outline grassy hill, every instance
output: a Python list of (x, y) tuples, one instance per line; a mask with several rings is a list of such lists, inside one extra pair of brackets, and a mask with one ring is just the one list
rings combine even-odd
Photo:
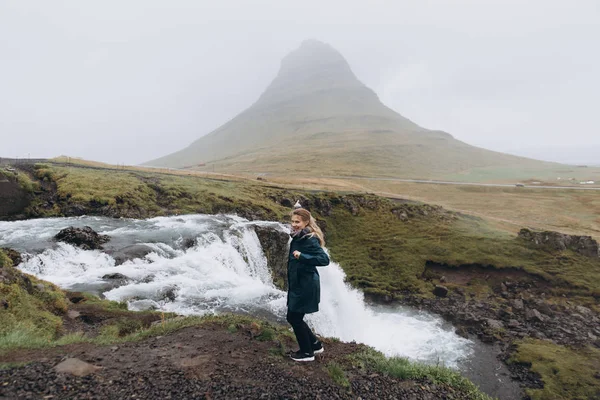
[[(203, 168), (228, 173), (267, 173), (289, 175), (349, 175), (424, 178), (446, 178), (453, 175), (467, 180), (471, 176), (475, 179), (520, 179), (560, 176), (565, 167), (560, 164), (538, 161), (477, 148), (455, 139), (448, 133), (423, 128), (382, 104), (375, 92), (359, 81), (342, 55), (328, 45), (315, 41), (307, 41), (283, 59), (278, 75), (255, 103), (221, 127), (197, 140), (183, 150), (146, 163), (146, 165), (181, 168), (206, 164)], [(600, 178), (600, 168), (587, 174)]]

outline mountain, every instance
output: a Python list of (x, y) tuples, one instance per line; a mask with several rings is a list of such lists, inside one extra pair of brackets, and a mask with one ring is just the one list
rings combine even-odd
[(457, 140), (447, 133), (423, 128), (383, 104), (375, 92), (359, 81), (342, 55), (330, 45), (310, 39), (283, 59), (278, 74), (257, 101), (247, 109), (219, 128), (195, 141), (185, 149), (146, 163), (153, 166), (178, 167), (207, 164), (221, 172), (250, 173), (349, 175), (436, 178), (468, 173), (474, 170), (507, 169), (544, 170), (558, 168), (559, 164), (537, 161), (478, 148)]

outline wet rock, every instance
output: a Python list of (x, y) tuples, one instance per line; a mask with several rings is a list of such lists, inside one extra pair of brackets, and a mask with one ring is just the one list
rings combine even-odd
[(523, 239), (539, 247), (546, 247), (552, 250), (557, 250), (562, 251), (569, 249), (589, 257), (600, 257), (600, 248), (598, 242), (590, 236), (586, 236), (570, 235), (552, 231), (547, 231), (537, 232), (524, 228), (519, 231), (518, 237)]
[(115, 265), (120, 265), (129, 260), (145, 258), (144, 257), (148, 254), (154, 251), (151, 247), (141, 244), (136, 244), (134, 245), (128, 246), (118, 250), (114, 251), (111, 255), (115, 260)]
[(175, 301), (176, 298), (179, 290), (179, 287), (175, 285), (171, 286), (170, 286), (160, 289), (158, 292), (158, 300), (164, 300)]
[(446, 297), (448, 293), (448, 288), (444, 286), (440, 285), (436, 285), (433, 291), (433, 293), (435, 296), (442, 297)]
[(111, 274), (106, 274), (102, 276), (102, 279), (111, 280), (128, 280), (130, 279), (126, 276), (120, 273), (113, 273)]
[(187, 238), (183, 240), (182, 247), (186, 250), (191, 248), (195, 246), (196, 244), (196, 239), (194, 238)]
[(55, 240), (71, 244), (79, 247), (85, 250), (103, 249), (102, 245), (110, 240), (110, 237), (106, 235), (101, 235), (96, 232), (89, 226), (85, 226), (84, 228), (69, 227), (62, 230), (55, 236)]
[(77, 376), (81, 377), (89, 375), (95, 373), (102, 368), (88, 363), (76, 358), (69, 358), (54, 367), (55, 371), (59, 373), (63, 373)]
[(254, 228), (262, 247), (264, 253), (267, 259), (267, 264), (271, 272), (275, 286), (282, 290), (287, 290), (287, 266), (289, 247), (288, 248), (289, 234), (274, 227), (256, 225)]

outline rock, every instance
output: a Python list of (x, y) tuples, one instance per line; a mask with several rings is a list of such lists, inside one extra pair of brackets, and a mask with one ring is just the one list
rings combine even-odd
[(539, 331), (535, 331), (535, 330), (531, 332), (530, 336), (537, 339), (545, 339), (548, 337), (545, 334)]
[(519, 231), (518, 237), (523, 239), (539, 247), (546, 247), (552, 250), (557, 250), (562, 251), (569, 249), (589, 257), (600, 257), (600, 248), (598, 242), (590, 236), (586, 236), (570, 235), (552, 231), (547, 231), (537, 232), (524, 228)]
[(55, 236), (55, 240), (60, 241), (74, 245), (86, 250), (103, 249), (102, 245), (110, 240), (110, 237), (106, 235), (100, 235), (94, 231), (91, 227), (87, 226), (83, 228), (68, 227), (62, 230)]
[(598, 337), (590, 332), (588, 332), (587, 336), (589, 336), (587, 337), (593, 341), (595, 341)]
[(120, 273), (114, 273), (110, 274), (106, 274), (102, 276), (102, 279), (111, 280), (129, 280), (130, 278)]
[(293, 206), (293, 202), (289, 198), (285, 198), (285, 197), (280, 199), (279, 203), (283, 206), (291, 209)]
[(194, 238), (187, 238), (183, 240), (182, 247), (186, 250), (191, 248), (195, 246), (196, 244), (196, 239)]
[(519, 299), (515, 299), (511, 301), (511, 305), (513, 309), (518, 310), (523, 310), (524, 307), (523, 300)]
[(79, 312), (75, 310), (68, 310), (67, 315), (67, 317), (71, 319), (75, 319), (77, 318), (81, 315), (80, 312)]
[(526, 319), (529, 321), (534, 321), (543, 322), (544, 318), (540, 312), (535, 309), (527, 309), (525, 313)]
[(583, 315), (588, 315), (592, 314), (591, 308), (590, 310), (589, 308), (579, 305), (575, 307), (578, 313), (582, 314)]
[(433, 291), (433, 293), (435, 296), (442, 297), (446, 297), (448, 293), (448, 288), (444, 286), (440, 285), (436, 285)]
[(179, 287), (175, 285), (171, 286), (170, 286), (160, 289), (158, 292), (158, 299), (160, 300), (164, 300), (175, 301), (176, 298), (179, 290)]
[(84, 300), (85, 300), (85, 296), (83, 293), (79, 292), (66, 292), (66, 295), (70, 302), (74, 304), (76, 304)]
[(536, 302), (535, 301), (536, 306), (536, 310), (537, 309), (542, 313), (547, 315), (551, 315), (554, 313), (549, 304), (541, 300), (540, 300)]
[[(128, 246), (118, 250), (114, 251), (111, 255), (115, 260), (115, 265), (120, 265), (129, 260), (145, 258), (144, 257), (148, 254), (154, 251), (151, 247), (143, 244), (133, 244), (135, 245)], [(185, 247), (185, 240), (184, 245)]]
[(489, 327), (493, 329), (503, 329), (504, 327), (503, 323), (500, 321), (492, 319), (487, 319), (486, 322), (488, 326)]
[(262, 247), (264, 253), (267, 259), (267, 264), (270, 270), (275, 286), (281, 290), (287, 290), (287, 265), (289, 248), (288, 245), (290, 237), (287, 233), (272, 227), (257, 225), (254, 228)]
[(508, 327), (511, 328), (516, 328), (520, 327), (521, 324), (517, 320), (513, 319), (510, 319), (508, 323)]
[(441, 276), (439, 280), (440, 280), (440, 283), (445, 283), (447, 282), (447, 278), (445, 276)]
[(83, 361), (76, 358), (69, 358), (54, 367), (55, 371), (59, 373), (64, 373), (73, 375), (81, 377), (89, 375), (95, 373), (103, 367), (96, 366)]
[(12, 264), (16, 267), (18, 265), (22, 262), (22, 258), (20, 253), (12, 249), (8, 248), (0, 248), (0, 250), (3, 250), (6, 255), (12, 260)]

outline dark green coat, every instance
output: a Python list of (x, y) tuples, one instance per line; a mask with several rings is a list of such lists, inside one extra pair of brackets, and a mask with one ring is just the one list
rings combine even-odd
[[(329, 258), (321, 246), (317, 237), (309, 234), (299, 237), (294, 237), (290, 245), (290, 249), (288, 259), (288, 295), (287, 302), (288, 310), (292, 312), (303, 313), (313, 313), (318, 311), (318, 307), (320, 300), (320, 278), (316, 268), (318, 266), (327, 266), (330, 262)], [(293, 252), (297, 250), (301, 252), (300, 259), (294, 259)]]

